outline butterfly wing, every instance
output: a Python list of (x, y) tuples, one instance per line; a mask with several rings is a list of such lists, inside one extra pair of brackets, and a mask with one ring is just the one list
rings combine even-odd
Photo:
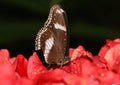
[(67, 53), (68, 39), (68, 29), (66, 24), (66, 20), (64, 19), (66, 19), (64, 10), (58, 5), (55, 5), (51, 8), (48, 18), (49, 19), (45, 22), (44, 27), (45, 28), (41, 28), (43, 29), (39, 31), (36, 38), (36, 47), (35, 45), (36, 49), (35, 47), (36, 50), (42, 49), (45, 59), (46, 63), (50, 64), (54, 63), (58, 65), (64, 64), (64, 63), (68, 61), (64, 59), (66, 58), (65, 57)]

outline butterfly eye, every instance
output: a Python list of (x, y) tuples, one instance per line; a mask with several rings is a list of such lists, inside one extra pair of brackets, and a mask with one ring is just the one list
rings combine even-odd
[(61, 64), (64, 62), (61, 60), (58, 62)]
[(58, 59), (57, 62), (60, 66), (61, 65), (63, 64), (63, 59)]

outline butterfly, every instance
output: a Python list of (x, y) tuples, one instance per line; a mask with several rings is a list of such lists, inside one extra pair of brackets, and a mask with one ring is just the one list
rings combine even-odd
[(44, 27), (39, 30), (36, 37), (35, 42), (35, 48), (36, 52), (38, 50), (42, 50), (45, 62), (48, 64), (52, 64), (63, 65), (69, 62), (70, 59), (69, 58), (67, 55), (68, 53), (69, 40), (68, 35), (69, 32), (68, 31), (67, 20), (65, 11), (63, 10), (59, 4), (56, 4), (51, 7), (47, 21), (44, 23)]

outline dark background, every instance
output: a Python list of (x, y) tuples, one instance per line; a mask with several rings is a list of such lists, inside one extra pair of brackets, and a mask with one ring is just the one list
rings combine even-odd
[(62, 7), (66, 11), (68, 19), (70, 31), (70, 47), (76, 47), (79, 45), (83, 45), (86, 49), (90, 51), (95, 55), (99, 52), (99, 49), (105, 44), (105, 40), (108, 39), (114, 39), (120, 37), (120, 12), (119, 14), (120, 9), (119, 0), (118, 1), (112, 0), (61, 0), (32, 0), (34, 1), (28, 0), (0, 0), (0, 49), (5, 48), (9, 50), (11, 56), (15, 56), (20, 53), (21, 53), (27, 57), (31, 55), (34, 50), (34, 41), (37, 33), (40, 28), (43, 27), (44, 23), (47, 19), (50, 7), (54, 4), (57, 3), (61, 3)]

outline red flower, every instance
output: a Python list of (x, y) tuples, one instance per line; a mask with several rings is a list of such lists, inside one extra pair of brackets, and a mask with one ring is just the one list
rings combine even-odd
[(69, 51), (69, 56), (71, 60), (70, 63), (67, 64), (62, 67), (62, 68), (58, 66), (59, 67), (54, 67), (49, 69), (44, 66), (40, 60), (38, 56), (35, 51), (33, 54), (28, 60), (21, 54), (20, 54), (16, 57), (10, 58), (10, 56), (8, 50), (4, 49), (0, 50), (0, 85), (120, 85), (120, 43), (120, 39), (115, 39), (117, 40), (107, 40), (107, 43), (101, 49), (98, 55), (94, 56), (93, 56), (91, 52), (87, 51), (83, 46), (79, 46), (76, 48), (70, 48)]
[(36, 53), (34, 52), (32, 56), (30, 57), (28, 61), (28, 65), (27, 69), (28, 77), (29, 79), (36, 80), (36, 77), (37, 79), (40, 75), (41, 74), (45, 72), (46, 70), (47, 72), (47, 68), (44, 67), (42, 63), (39, 59)]
[(107, 40), (107, 41), (106, 45), (103, 46), (100, 51), (98, 55), (100, 58), (101, 62), (105, 63), (107, 66), (109, 70), (114, 70), (112, 71), (120, 72), (120, 39), (114, 39), (116, 40), (111, 41), (113, 40)]
[(19, 54), (16, 58), (17, 63), (16, 72), (22, 77), (27, 77), (27, 67), (28, 61), (27, 60), (23, 55)]
[[(24, 72), (21, 72), (19, 76), (19, 73), (21, 71), (21, 69), (20, 70), (17, 69), (18, 66), (22, 66), (17, 64), (18, 62), (17, 62), (17, 59), (14, 57), (14, 58), (10, 58), (8, 50), (5, 49), (0, 50), (0, 85), (34, 85), (34, 83), (33, 83), (34, 82), (26, 78), (20, 78), (20, 75), (23, 75), (24, 74)], [(16, 72), (16, 69), (18, 70), (18, 73)], [(23, 74), (21, 74), (21, 73), (23, 73)], [(23, 70), (25, 70), (23, 69)], [(17, 65), (18, 65), (18, 66)], [(20, 68), (20, 67), (19, 67)], [(21, 67), (22, 68), (22, 67)]]
[(69, 56), (71, 59), (72, 60), (76, 59), (78, 57), (93, 57), (92, 53), (89, 52), (85, 50), (86, 49), (82, 46), (78, 46), (76, 49), (70, 48), (69, 51)]
[(42, 76), (40, 76), (38, 81), (39, 85), (82, 85), (81, 82), (80, 77), (76, 76), (77, 75), (72, 75), (60, 69), (54, 69), (56, 70), (51, 70), (42, 74), (40, 75)]

